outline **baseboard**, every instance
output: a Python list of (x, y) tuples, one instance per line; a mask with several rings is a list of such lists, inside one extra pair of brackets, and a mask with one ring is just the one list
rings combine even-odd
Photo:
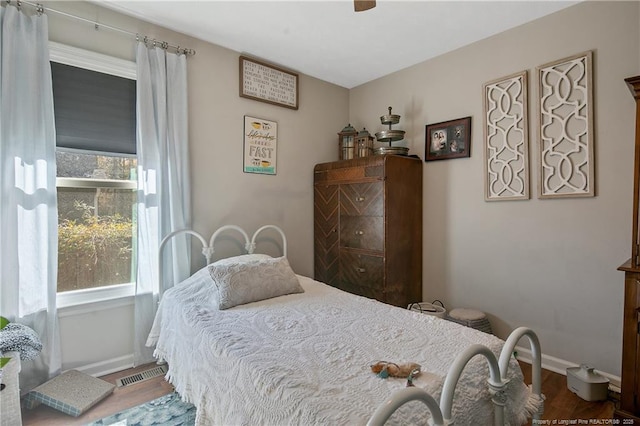
[(134, 366), (134, 358), (133, 354), (127, 355), (87, 365), (73, 368), (74, 369), (94, 377), (98, 377), (124, 370)]
[[(566, 376), (566, 369), (579, 366), (580, 365), (548, 355), (542, 354), (542, 368), (561, 374)], [(599, 370), (597, 370), (598, 373), (609, 379), (609, 388), (615, 392), (620, 392), (621, 377)], [(525, 347), (517, 346), (515, 348), (517, 354), (516, 358), (521, 361), (531, 364), (532, 361), (531, 350)]]

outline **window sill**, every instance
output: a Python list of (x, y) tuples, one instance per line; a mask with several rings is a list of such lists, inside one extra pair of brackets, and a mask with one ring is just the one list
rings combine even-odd
[(59, 317), (61, 317), (99, 310), (109, 309), (134, 304), (135, 283), (129, 283), (123, 284), (58, 293), (56, 299)]

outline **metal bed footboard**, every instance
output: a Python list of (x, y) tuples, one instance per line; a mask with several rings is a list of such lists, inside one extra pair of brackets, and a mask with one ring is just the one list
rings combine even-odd
[(485, 356), (489, 366), (489, 375), (488, 384), (494, 406), (494, 426), (504, 426), (504, 411), (506, 402), (505, 387), (508, 383), (507, 374), (510, 360), (516, 345), (521, 338), (526, 336), (530, 343), (532, 351), (532, 381), (531, 390), (533, 395), (539, 398), (540, 408), (533, 416), (533, 420), (539, 420), (543, 410), (543, 396), (541, 392), (541, 354), (539, 341), (536, 335), (532, 330), (525, 327), (520, 327), (512, 332), (505, 342), (498, 361), (492, 351), (485, 346), (478, 344), (472, 345), (456, 357), (446, 376), (439, 405), (429, 393), (419, 388), (405, 388), (396, 392), (386, 401), (377, 408), (367, 424), (369, 426), (382, 426), (393, 414), (397, 409), (408, 402), (416, 400), (423, 402), (431, 412), (433, 426), (447, 426), (454, 425), (455, 420), (452, 416), (452, 407), (455, 388), (464, 369), (470, 360), (477, 355)]

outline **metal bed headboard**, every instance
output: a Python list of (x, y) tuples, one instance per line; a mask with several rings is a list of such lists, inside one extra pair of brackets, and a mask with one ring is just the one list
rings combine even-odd
[(164, 291), (163, 285), (162, 258), (163, 249), (167, 242), (177, 235), (188, 234), (196, 237), (202, 243), (202, 254), (205, 256), (207, 265), (210, 264), (214, 253), (214, 244), (217, 237), (221, 234), (229, 230), (234, 230), (243, 235), (245, 242), (244, 247), (248, 255), (253, 253), (256, 246), (256, 241), (259, 234), (265, 230), (272, 229), (278, 232), (282, 239), (283, 244), (282, 249), (284, 258), (287, 256), (287, 239), (282, 229), (278, 226), (269, 224), (263, 226), (256, 230), (250, 239), (245, 230), (239, 226), (235, 225), (225, 225), (217, 229), (212, 235), (208, 242), (202, 235), (195, 231), (187, 229), (174, 231), (165, 236), (159, 245), (158, 254), (159, 282), (161, 283), (159, 295), (160, 300)]

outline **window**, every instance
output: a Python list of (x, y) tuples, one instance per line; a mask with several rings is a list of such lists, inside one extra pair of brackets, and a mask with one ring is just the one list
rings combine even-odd
[(121, 294), (130, 294), (135, 280), (136, 157), (135, 150), (135, 64), (82, 50), (52, 43), (50, 47), (57, 143), (56, 157), (58, 204), (58, 302), (62, 298), (69, 304), (82, 303)]
[(136, 188), (135, 175), (136, 157), (110, 156), (78, 152), (67, 152), (59, 149), (56, 154), (58, 173), (57, 185), (58, 191), (58, 292), (135, 282), (135, 272), (133, 250), (134, 243), (133, 226), (135, 215)]

